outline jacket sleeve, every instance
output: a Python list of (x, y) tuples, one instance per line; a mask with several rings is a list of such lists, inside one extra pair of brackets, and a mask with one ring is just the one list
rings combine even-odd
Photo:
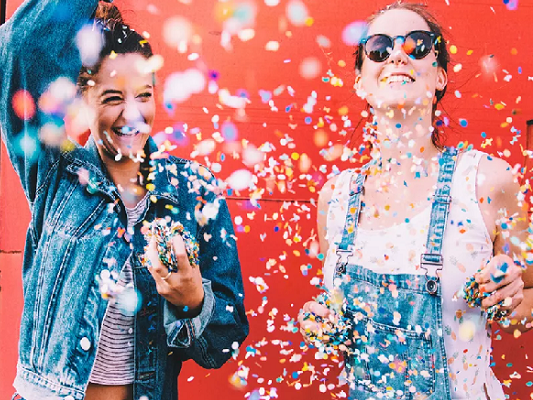
[[(204, 207), (213, 207), (218, 211), (215, 218), (209, 220), (199, 232), (199, 255), (205, 295), (204, 302), (200, 315), (194, 318), (179, 320), (172, 312), (172, 306), (167, 306), (165, 313), (165, 324), (168, 340), (168, 345), (177, 349), (183, 360), (192, 359), (203, 368), (219, 368), (228, 360), (248, 335), (249, 328), (244, 305), (244, 292), (241, 271), (237, 251), (237, 245), (232, 223), (228, 208), (224, 198), (209, 191), (204, 197)], [(212, 209), (208, 212), (212, 215)]]
[(21, 181), (28, 200), (32, 203), (40, 186), (44, 184), (49, 171), (60, 156), (58, 147), (45, 147), (39, 139), (39, 129), (47, 122), (53, 123), (61, 129), (64, 124), (62, 110), (56, 110), (52, 113), (45, 113), (38, 108), (39, 100), (50, 84), (60, 77), (65, 77), (75, 83), (81, 67), (80, 57), (75, 41), (78, 30), (93, 15), (99, 0), (26, 0), (15, 13), (0, 29), (0, 99), (0, 127), (9, 157)]

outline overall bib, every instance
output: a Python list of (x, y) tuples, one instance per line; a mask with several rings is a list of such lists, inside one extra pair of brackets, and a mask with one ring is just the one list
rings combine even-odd
[(439, 273), (444, 265), (441, 252), (451, 199), (450, 194), (457, 153), (455, 149), (447, 149), (439, 158), (439, 173), (437, 186), (432, 203), (431, 216), (425, 253), (421, 255), (420, 268), (426, 273), (420, 274), (378, 274), (362, 266), (349, 263), (349, 258), (353, 253), (362, 201), (361, 194), (366, 177), (365, 167), (352, 184), (342, 239), (337, 249), (338, 259), (335, 270), (335, 286), (342, 291), (347, 302), (346, 315), (353, 323), (351, 342), (345, 355), (345, 369), (350, 387), (350, 399), (364, 400), (368, 399), (451, 400), (443, 333), (442, 310), (442, 291)]

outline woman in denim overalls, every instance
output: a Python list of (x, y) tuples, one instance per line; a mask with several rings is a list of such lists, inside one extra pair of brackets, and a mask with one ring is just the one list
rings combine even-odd
[[(229, 359), (248, 334), (241, 274), (232, 222), (220, 183), (206, 168), (194, 162), (171, 156), (150, 137), (155, 120), (155, 71), (158, 63), (146, 38), (123, 23), (117, 9), (94, 0), (27, 0), (0, 29), (0, 123), (3, 140), (29, 202), (32, 215), (27, 237), (23, 269), (24, 299), (15, 390), (26, 400), (56, 399), (73, 400), (173, 400), (178, 398), (177, 377), (185, 360), (192, 359), (204, 368), (218, 368)], [(153, 238), (145, 255), (146, 235), (155, 219), (182, 225), (190, 235), (173, 237), (171, 254), (160, 259)], [(65, 124), (69, 123), (75, 131), (81, 119), (86, 121), (91, 135), (84, 147), (65, 138)]]
[[(318, 222), (321, 250), (325, 255), (324, 284), (334, 299), (343, 298), (345, 314), (352, 326), (344, 354), (345, 376), (349, 384), (351, 399), (480, 399), (503, 400), (504, 395), (500, 384), (490, 369), (490, 328), (483, 310), (504, 300), (502, 309), (512, 313), (513, 326), (505, 319), (501, 327), (508, 332), (530, 329), (533, 279), (529, 270), (522, 273), (523, 255), (520, 245), (528, 243), (528, 226), (518, 187), (506, 162), (476, 151), (462, 152), (441, 145), (438, 133), (433, 127), (437, 104), (446, 91), (448, 54), (441, 29), (434, 19), (422, 6), (397, 3), (379, 12), (370, 19), (367, 32), (356, 52), (356, 90), (369, 104), (374, 120), (365, 127), (366, 138), (371, 141), (371, 160), (358, 171), (348, 170), (326, 183), (319, 196)], [(303, 337), (309, 341), (326, 337), (328, 322), (337, 320), (332, 308), (310, 300), (305, 304), (299, 318)], [(483, 291), (496, 293), (483, 301), (482, 308), (469, 308), (459, 295), (462, 284), (474, 273)]]

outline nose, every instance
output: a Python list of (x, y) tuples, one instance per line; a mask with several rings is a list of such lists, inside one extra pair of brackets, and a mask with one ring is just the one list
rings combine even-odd
[(403, 48), (404, 41), (400, 38), (396, 38), (394, 42), (394, 46), (392, 50), (392, 54), (389, 57), (389, 61), (390, 63), (399, 64), (407, 64), (408, 62), (408, 57)]
[(127, 125), (134, 124), (139, 122), (143, 122), (144, 118), (135, 100), (136, 99), (126, 99), (125, 104), (123, 112), (123, 116), (126, 121)]

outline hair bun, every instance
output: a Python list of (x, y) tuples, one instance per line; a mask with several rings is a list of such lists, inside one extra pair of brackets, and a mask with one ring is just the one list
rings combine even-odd
[(100, 0), (97, 9), (96, 9), (94, 18), (102, 22), (104, 26), (114, 25), (121, 24), (125, 24), (121, 13), (119, 9), (113, 4), (101, 1)]

